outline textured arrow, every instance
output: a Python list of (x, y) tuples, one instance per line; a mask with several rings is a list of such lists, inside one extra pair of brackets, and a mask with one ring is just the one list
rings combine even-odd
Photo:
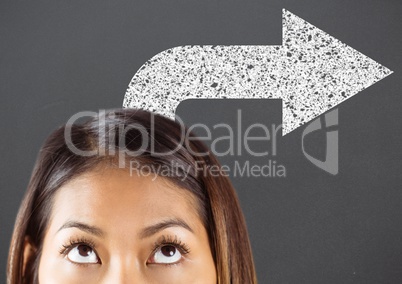
[(169, 49), (157, 54), (144, 64), (132, 78), (124, 98), (123, 107), (136, 107), (159, 113), (174, 119), (176, 108), (181, 101), (192, 98), (281, 98), (283, 102), (283, 136), (337, 105), (392, 73), (390, 70), (288, 11), (283, 9), (283, 44), (274, 46), (224, 46), (220, 45), (182, 46)]

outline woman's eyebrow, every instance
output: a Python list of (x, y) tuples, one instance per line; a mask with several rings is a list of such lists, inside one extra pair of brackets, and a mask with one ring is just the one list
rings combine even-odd
[(64, 229), (71, 228), (77, 228), (81, 230), (96, 236), (100, 237), (104, 236), (104, 233), (100, 228), (86, 224), (81, 222), (75, 221), (68, 221), (62, 225), (58, 230), (57, 232), (58, 232)]
[(140, 238), (146, 238), (153, 235), (162, 230), (169, 227), (176, 227), (178, 226), (184, 228), (193, 233), (194, 233), (193, 229), (183, 220), (179, 218), (169, 218), (171, 219), (164, 220), (153, 225), (147, 227), (142, 230), (140, 234), (139, 233)]

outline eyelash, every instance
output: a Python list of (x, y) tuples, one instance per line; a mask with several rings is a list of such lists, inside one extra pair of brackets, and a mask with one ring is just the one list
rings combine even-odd
[(69, 239), (68, 243), (62, 245), (59, 251), (60, 254), (64, 256), (65, 256), (69, 253), (71, 249), (78, 245), (85, 245), (89, 247), (93, 250), (95, 250), (95, 243), (92, 241), (88, 239), (81, 237), (82, 238), (72, 239), (74, 238)]
[[(170, 235), (163, 235), (159, 241), (155, 242), (154, 247), (152, 251), (152, 255), (155, 254), (157, 250), (166, 245), (171, 245), (178, 249), (182, 255), (186, 255), (190, 252), (190, 248), (175, 235), (174, 237)], [(176, 265), (179, 263), (166, 263), (162, 265), (164, 265), (168, 266), (172, 265)]]

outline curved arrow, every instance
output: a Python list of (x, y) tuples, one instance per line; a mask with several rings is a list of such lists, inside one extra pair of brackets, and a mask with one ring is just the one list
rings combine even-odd
[(283, 44), (275, 46), (224, 46), (220, 45), (180, 46), (166, 50), (154, 56), (142, 66), (132, 78), (124, 98), (123, 107), (136, 107), (156, 112), (174, 119), (176, 106), (183, 100), (193, 98), (281, 98), (283, 102), (283, 135), (287, 134), (392, 73), (392, 71), (352, 48), (283, 8)]

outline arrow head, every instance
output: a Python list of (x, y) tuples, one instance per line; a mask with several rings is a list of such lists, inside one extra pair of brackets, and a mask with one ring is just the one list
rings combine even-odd
[(392, 71), (347, 45), (290, 12), (283, 9), (283, 75), (281, 80), (283, 105), (283, 136), (325, 112), (389, 75)]

